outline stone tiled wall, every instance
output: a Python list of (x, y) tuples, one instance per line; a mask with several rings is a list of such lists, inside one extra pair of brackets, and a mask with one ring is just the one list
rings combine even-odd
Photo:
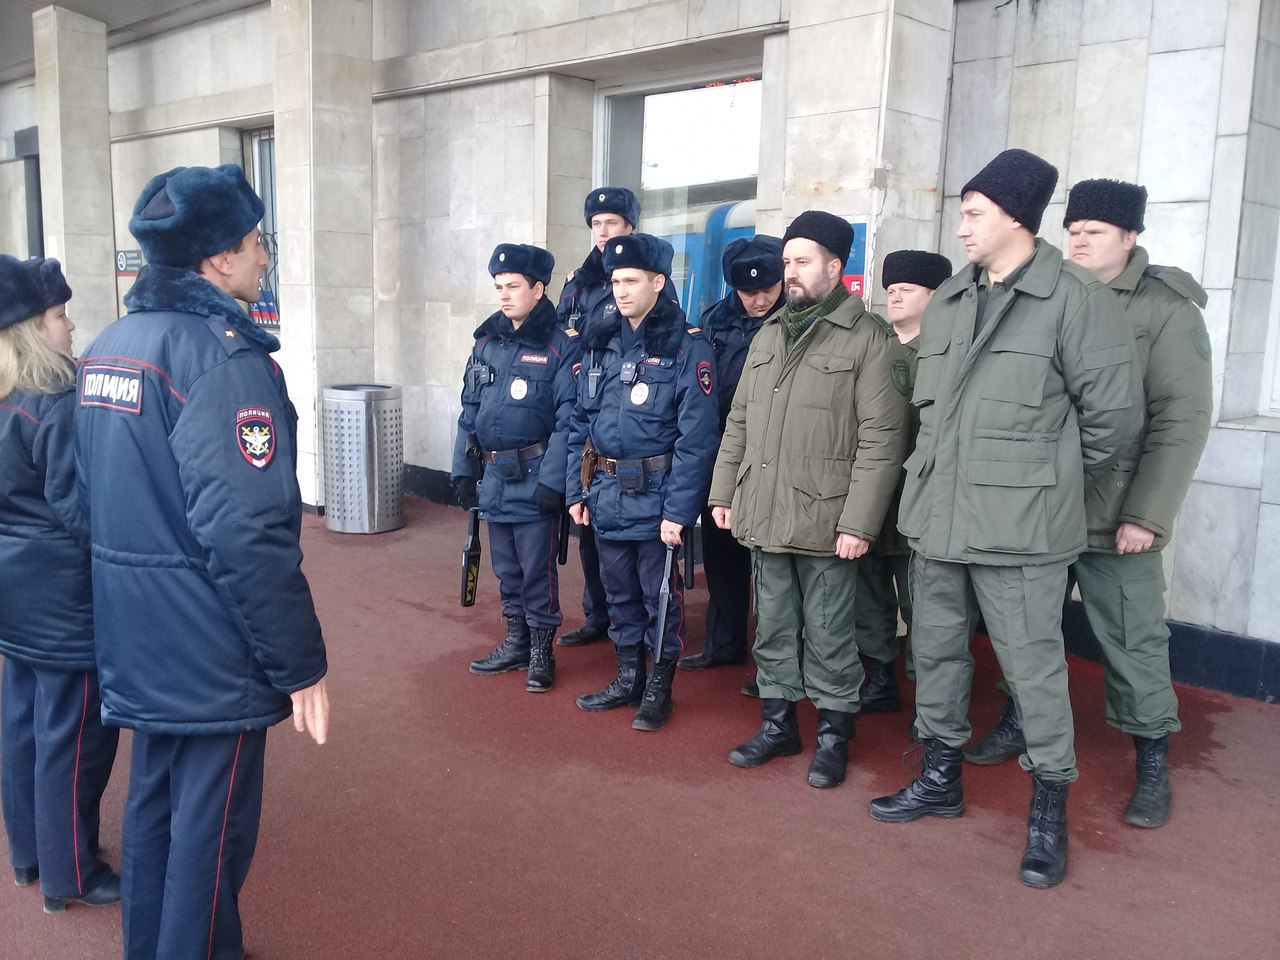
[(6, 199), (0, 207), (0, 252), (23, 259), (28, 256), (27, 209), (24, 200), (26, 187), (25, 182), (25, 163), (21, 160), (0, 160), (0, 196)]

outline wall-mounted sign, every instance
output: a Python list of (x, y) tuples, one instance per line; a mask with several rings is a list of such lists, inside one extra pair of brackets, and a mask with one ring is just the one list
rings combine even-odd
[(140, 250), (117, 250), (115, 259), (116, 265), (117, 277), (135, 277), (145, 263)]
[(850, 255), (845, 267), (843, 282), (851, 293), (866, 297), (867, 242), (867, 224), (863, 222), (853, 222), (853, 240)]

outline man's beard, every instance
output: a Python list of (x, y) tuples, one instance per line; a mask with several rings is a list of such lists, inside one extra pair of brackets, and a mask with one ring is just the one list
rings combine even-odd
[[(788, 309), (793, 312), (798, 312), (809, 308), (817, 304), (821, 300), (810, 291), (802, 287), (796, 288), (789, 287), (786, 300)], [(796, 292), (792, 292), (794, 288)]]

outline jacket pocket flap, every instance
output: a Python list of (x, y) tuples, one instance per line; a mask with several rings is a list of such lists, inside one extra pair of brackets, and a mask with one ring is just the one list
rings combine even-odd
[(827, 355), (819, 354), (806, 357), (806, 363), (825, 373), (835, 373), (853, 371), (855, 364), (853, 357), (834, 355)]
[(1054, 463), (1049, 461), (1001, 460), (969, 460), (966, 466), (969, 481), (975, 485), (1017, 487), (1052, 486), (1056, 481), (1056, 471)]
[(1134, 352), (1128, 344), (1083, 351), (1082, 362), (1085, 370), (1093, 370), (1126, 362), (1134, 359)]
[(1053, 338), (1040, 334), (1021, 332), (1008, 332), (1001, 330), (990, 340), (989, 349), (993, 352), (1011, 352), (1051, 358), (1055, 351), (1055, 342)]

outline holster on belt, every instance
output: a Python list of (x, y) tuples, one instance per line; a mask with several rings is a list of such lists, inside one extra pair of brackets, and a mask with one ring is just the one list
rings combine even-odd
[(580, 464), (580, 480), (584, 495), (589, 492), (597, 467), (597, 451), (590, 437), (587, 437), (584, 444)]

